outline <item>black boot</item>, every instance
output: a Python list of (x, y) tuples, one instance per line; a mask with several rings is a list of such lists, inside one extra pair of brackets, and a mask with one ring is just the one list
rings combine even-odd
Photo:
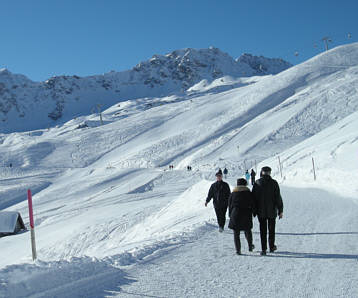
[(277, 246), (276, 245), (272, 245), (274, 246), (270, 248), (270, 253), (272, 253), (276, 251), (277, 250)]

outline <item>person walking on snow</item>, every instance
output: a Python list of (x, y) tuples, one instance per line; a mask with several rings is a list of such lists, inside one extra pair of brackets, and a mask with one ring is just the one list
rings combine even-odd
[(254, 206), (253, 196), (250, 190), (247, 186), (247, 182), (244, 178), (237, 179), (237, 187), (234, 189), (229, 198), (229, 215), (230, 219), (228, 227), (234, 230), (234, 242), (237, 254), (241, 255), (240, 231), (244, 231), (246, 239), (248, 243), (249, 251), (253, 251), (254, 248), (253, 241), (252, 231), (251, 230), (253, 226), (252, 218)]
[(266, 255), (267, 245), (267, 227), (269, 231), (269, 243), (270, 253), (274, 252), (277, 248), (275, 244), (275, 227), (277, 214), (281, 220), (283, 216), (283, 202), (281, 197), (279, 185), (278, 185), (277, 181), (271, 178), (271, 168), (266, 166), (262, 168), (260, 174), (263, 178), (258, 179), (255, 183), (252, 191), (254, 199), (254, 215), (257, 214), (259, 221), (260, 225), (260, 229), (261, 247), (262, 248), (261, 255)]
[(245, 175), (246, 180), (249, 181), (250, 177), (250, 175), (248, 171), (249, 170), (246, 170)]
[(230, 188), (228, 184), (222, 180), (222, 172), (220, 168), (216, 175), (217, 181), (211, 185), (208, 194), (205, 204), (206, 208), (208, 204), (213, 198), (213, 203), (219, 227), (219, 232), (222, 232), (224, 228), (226, 220), (226, 213), (228, 206), (228, 200), (231, 193)]
[(224, 176), (225, 180), (226, 179), (228, 172), (227, 168), (225, 167), (223, 172)]
[(254, 185), (255, 181), (256, 172), (252, 169), (251, 172), (251, 181), (252, 187)]

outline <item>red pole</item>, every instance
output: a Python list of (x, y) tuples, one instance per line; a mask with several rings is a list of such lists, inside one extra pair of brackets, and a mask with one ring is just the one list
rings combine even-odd
[(31, 239), (32, 253), (32, 257), (33, 261), (36, 260), (37, 256), (36, 249), (35, 237), (34, 224), (33, 214), (32, 197), (31, 191), (32, 190), (28, 189), (28, 199), (29, 215), (30, 223)]
[(32, 200), (32, 196), (31, 191), (32, 190), (28, 189), (28, 202), (29, 212), (30, 226), (33, 230), (34, 228), (33, 211)]

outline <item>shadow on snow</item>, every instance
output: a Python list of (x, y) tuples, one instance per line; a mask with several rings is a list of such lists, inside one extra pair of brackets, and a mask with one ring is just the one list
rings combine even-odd
[(358, 235), (358, 232), (317, 232), (315, 233), (275, 233), (276, 235), (280, 235), (297, 236), (306, 236), (323, 235)]
[(354, 260), (358, 260), (358, 255), (338, 254), (330, 254), (314, 253), (296, 252), (280, 251), (279, 251), (274, 254), (267, 256), (272, 257), (293, 258), (301, 258), (322, 259), (343, 259)]

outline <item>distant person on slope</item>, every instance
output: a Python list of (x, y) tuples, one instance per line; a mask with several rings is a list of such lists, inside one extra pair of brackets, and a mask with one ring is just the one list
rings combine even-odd
[(251, 184), (254, 185), (255, 181), (256, 173), (252, 168), (251, 172), (250, 176), (251, 174)]
[(246, 239), (248, 243), (249, 251), (253, 251), (254, 247), (253, 242), (252, 232), (251, 230), (253, 226), (252, 218), (254, 207), (254, 201), (253, 196), (250, 190), (247, 186), (247, 182), (244, 178), (237, 179), (237, 187), (234, 189), (229, 198), (229, 213), (230, 219), (228, 227), (234, 230), (234, 241), (237, 255), (241, 255), (240, 231), (244, 231)]
[(277, 248), (275, 244), (275, 227), (277, 214), (281, 220), (283, 216), (283, 204), (280, 192), (280, 189), (277, 181), (271, 178), (271, 167), (263, 167), (260, 174), (263, 177), (258, 180), (254, 184), (252, 192), (254, 197), (254, 204), (255, 206), (254, 211), (258, 216), (260, 227), (261, 246), (262, 248), (261, 255), (266, 255), (267, 245), (267, 227), (269, 231), (269, 244), (270, 252), (274, 252)]
[(228, 200), (231, 192), (228, 184), (222, 180), (222, 172), (220, 168), (216, 175), (217, 181), (211, 185), (208, 194), (205, 204), (206, 208), (211, 199), (213, 199), (213, 203), (216, 214), (219, 227), (219, 232), (223, 232), (225, 224), (226, 218), (226, 213), (228, 206)]
[(227, 168), (225, 167), (223, 171), (224, 177), (226, 179), (228, 172)]
[(245, 175), (246, 180), (249, 181), (250, 177), (250, 175), (248, 171), (249, 170), (246, 170)]

